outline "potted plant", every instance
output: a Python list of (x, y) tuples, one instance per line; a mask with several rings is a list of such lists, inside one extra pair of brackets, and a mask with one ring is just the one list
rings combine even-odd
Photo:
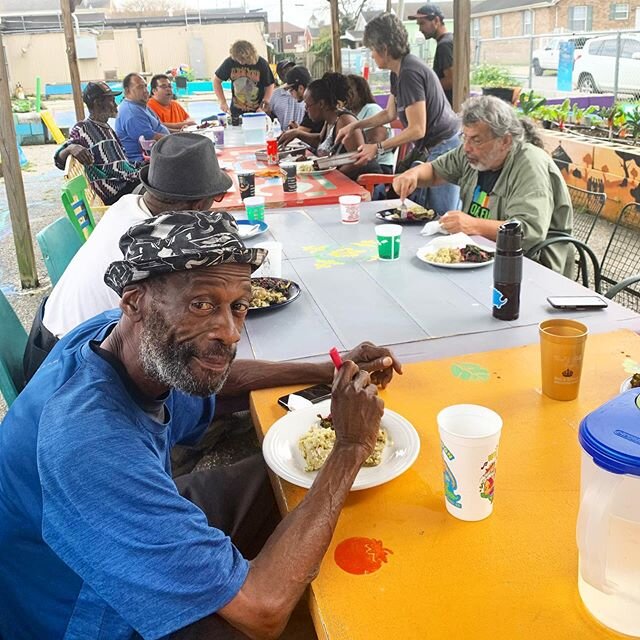
[(514, 94), (520, 90), (515, 79), (507, 69), (493, 65), (481, 65), (474, 70), (471, 79), (471, 83), (480, 86), (484, 95), (493, 95), (512, 104), (514, 103)]

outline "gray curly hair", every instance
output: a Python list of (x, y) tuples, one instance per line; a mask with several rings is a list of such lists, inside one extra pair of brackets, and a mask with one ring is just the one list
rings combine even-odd
[(483, 95), (469, 98), (462, 106), (461, 117), (463, 126), (467, 126), (482, 122), (487, 124), (495, 137), (500, 138), (510, 133), (514, 143), (528, 142), (543, 149), (543, 141), (534, 122), (528, 118), (518, 116), (514, 108), (502, 100), (493, 96)]
[(367, 47), (381, 54), (385, 53), (395, 60), (400, 59), (410, 53), (410, 49), (408, 41), (408, 34), (405, 27), (396, 15), (389, 13), (383, 13), (367, 23), (364, 31), (363, 44)]

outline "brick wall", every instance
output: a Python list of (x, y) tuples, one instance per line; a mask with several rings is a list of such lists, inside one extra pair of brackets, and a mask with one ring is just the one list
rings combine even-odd
[[(629, 29), (635, 29), (635, 21), (636, 9), (640, 8), (640, 2), (621, 2), (617, 4), (629, 4), (629, 10), (627, 20), (610, 20), (611, 3), (604, 0), (560, 0), (556, 6), (534, 9), (534, 34), (546, 34), (561, 30), (568, 31), (570, 27), (569, 22), (569, 6), (592, 6), (592, 30), (597, 31)], [(501, 13), (502, 27), (501, 37), (522, 36), (522, 10), (517, 11)], [(493, 15), (480, 16), (480, 32), (481, 38), (493, 38)]]

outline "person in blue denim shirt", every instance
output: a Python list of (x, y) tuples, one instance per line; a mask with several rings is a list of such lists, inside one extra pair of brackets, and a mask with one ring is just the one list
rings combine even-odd
[[(369, 22), (365, 28), (364, 42), (371, 50), (373, 58), (379, 69), (390, 69), (391, 92), (386, 108), (376, 115), (343, 128), (338, 137), (338, 141), (350, 134), (353, 129), (365, 129), (389, 123), (398, 118), (404, 127), (401, 133), (384, 141), (362, 145), (359, 151), (359, 163), (365, 163), (386, 152), (406, 144), (413, 144), (413, 150), (395, 167), (395, 173), (401, 173), (419, 162), (431, 161), (459, 145), (459, 120), (449, 103), (435, 73), (421, 60), (410, 52), (407, 31), (396, 15), (384, 13)], [(459, 190), (457, 186), (448, 184), (428, 189), (418, 201), (441, 215), (459, 207)]]
[(116, 132), (125, 150), (128, 159), (132, 162), (138, 162), (143, 160), (143, 155), (140, 143), (140, 138), (150, 141), (156, 141), (169, 134), (169, 130), (162, 124), (157, 116), (147, 105), (149, 98), (149, 92), (145, 81), (139, 74), (131, 73), (123, 79), (123, 85), (125, 98), (119, 106), (115, 126)]

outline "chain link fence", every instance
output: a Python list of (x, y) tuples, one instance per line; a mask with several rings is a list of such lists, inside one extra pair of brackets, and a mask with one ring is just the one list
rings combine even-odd
[[(614, 100), (640, 100), (640, 31), (606, 31), (608, 32), (555, 33), (488, 39), (472, 38), (472, 72), (487, 65), (494, 65), (502, 68), (511, 74), (516, 85), (548, 97), (563, 96), (578, 93), (589, 95), (611, 94)], [(573, 48), (572, 60), (567, 56), (563, 65), (561, 50), (564, 42)]]

